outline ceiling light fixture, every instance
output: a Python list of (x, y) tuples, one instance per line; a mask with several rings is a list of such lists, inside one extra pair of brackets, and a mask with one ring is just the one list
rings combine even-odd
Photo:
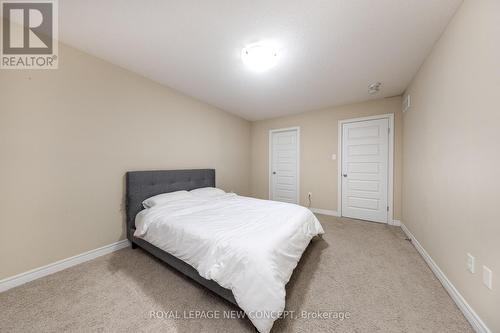
[(382, 85), (382, 83), (378, 82), (374, 83), (373, 83), (368, 86), (368, 92), (370, 95), (374, 95), (378, 93), (379, 92)]
[(241, 53), (241, 57), (244, 64), (250, 69), (254, 71), (260, 72), (265, 71), (274, 67), (277, 63), (278, 57), (278, 53), (275, 47), (271, 45), (262, 43), (256, 43), (244, 47)]

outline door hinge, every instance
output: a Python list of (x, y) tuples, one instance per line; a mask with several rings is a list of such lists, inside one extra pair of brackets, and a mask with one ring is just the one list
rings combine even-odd
[(389, 211), (389, 206), (387, 206), (387, 211)]
[(390, 134), (390, 127), (388, 127), (388, 134)]

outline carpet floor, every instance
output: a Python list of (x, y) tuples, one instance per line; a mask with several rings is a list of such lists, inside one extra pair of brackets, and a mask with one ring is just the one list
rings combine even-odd
[[(400, 228), (374, 223), (318, 215), (326, 233), (322, 239), (314, 239), (307, 249), (287, 286), (287, 309), (301, 315), (280, 319), (274, 323), (273, 332), (473, 332), (471, 327), (410, 242), (406, 241)], [(248, 319), (200, 318), (209, 314), (222, 316), (238, 309), (139, 249), (135, 250), (127, 248), (23, 285), (0, 294), (0, 332), (58, 332), (62, 331), (139, 332), (255, 332)], [(318, 311), (324, 316), (329, 318), (317, 318)], [(157, 312), (163, 311), (164, 319)], [(198, 315), (192, 311), (204, 311)]]

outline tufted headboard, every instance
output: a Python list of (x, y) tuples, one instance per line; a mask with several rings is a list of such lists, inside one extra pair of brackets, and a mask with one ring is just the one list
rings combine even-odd
[(143, 209), (142, 202), (148, 198), (158, 194), (183, 190), (190, 190), (205, 187), (215, 187), (215, 169), (196, 169), (194, 170), (168, 170), (146, 171), (131, 171), (126, 173), (126, 208), (127, 238), (131, 241), (135, 225), (135, 216)]

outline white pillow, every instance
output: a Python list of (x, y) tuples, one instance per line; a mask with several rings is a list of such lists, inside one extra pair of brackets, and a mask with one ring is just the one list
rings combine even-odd
[(190, 191), (190, 193), (199, 197), (210, 198), (212, 198), (224, 195), (226, 192), (221, 189), (216, 188), (212, 187), (204, 187), (206, 188), (201, 188), (195, 189)]
[(150, 208), (157, 205), (168, 203), (174, 201), (188, 198), (192, 196), (189, 192), (185, 190), (180, 190), (182, 191), (178, 191), (160, 194), (149, 198), (143, 201), (142, 204), (144, 208)]

